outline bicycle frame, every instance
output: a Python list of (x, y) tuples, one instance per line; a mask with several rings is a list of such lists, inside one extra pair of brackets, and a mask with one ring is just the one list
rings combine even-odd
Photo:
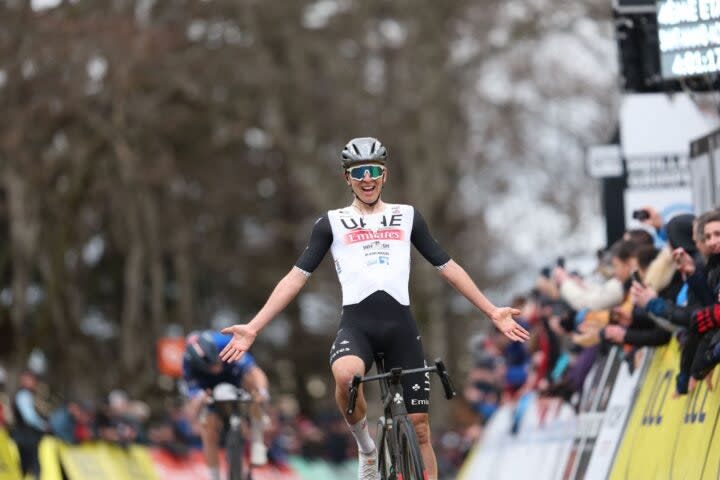
[(224, 390), (214, 390), (213, 395), (213, 403), (219, 407), (219, 414), (223, 420), (228, 425), (226, 453), (229, 472), (227, 477), (231, 480), (246, 480), (251, 478), (251, 472), (252, 468), (250, 462), (244, 463), (244, 436), (242, 430), (243, 421), (249, 423), (247, 408), (253, 401), (252, 395), (243, 389), (229, 384), (224, 384)]
[[(446, 398), (451, 399), (455, 396), (455, 392), (443, 363), (440, 359), (436, 359), (434, 366), (422, 368), (404, 370), (400, 368), (392, 368), (388, 373), (384, 369), (384, 355), (380, 353), (375, 357), (377, 375), (363, 377), (355, 375), (349, 387), (350, 395), (347, 414), (352, 415), (355, 405), (360, 384), (371, 381), (379, 381), (384, 414), (379, 424), (380, 431), (379, 436), (380, 442), (377, 446), (380, 452), (384, 449), (383, 442), (387, 437), (387, 445), (389, 452), (391, 479), (398, 471), (398, 467), (401, 463), (401, 432), (400, 423), (407, 425), (408, 421), (401, 381), (403, 375), (414, 373), (427, 373), (434, 372), (439, 375), (444, 389)], [(418, 451), (419, 447), (416, 441), (413, 430), (412, 437), (415, 444), (411, 447)], [(385, 458), (379, 458), (378, 467), (384, 467)], [(384, 480), (385, 472), (381, 472)]]

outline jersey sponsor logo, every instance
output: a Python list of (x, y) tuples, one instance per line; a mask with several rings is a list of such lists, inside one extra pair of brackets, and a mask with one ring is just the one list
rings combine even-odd
[[(368, 227), (368, 222), (362, 217), (357, 218), (355, 217), (345, 218), (341, 217), (340, 220), (344, 227), (349, 230), (364, 229)], [(379, 220), (379, 225), (386, 228), (389, 227), (401, 227), (403, 215), (401, 214), (392, 214), (389, 218), (383, 215)]]
[(382, 240), (404, 240), (404, 231), (400, 229), (387, 229), (376, 231), (362, 229), (349, 232), (344, 237), (344, 244), (356, 244), (354, 243)]
[(382, 256), (373, 257), (367, 261), (367, 266), (378, 265), (378, 264), (383, 265), (389, 265), (390, 263), (390, 257), (386, 255)]
[(411, 399), (411, 405), (415, 406), (418, 405), (430, 405), (430, 401), (429, 400), (421, 399)]

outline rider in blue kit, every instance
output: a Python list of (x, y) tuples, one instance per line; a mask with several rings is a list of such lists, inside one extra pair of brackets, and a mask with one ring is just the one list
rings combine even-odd
[[(211, 480), (219, 480), (219, 447), (222, 422), (219, 416), (208, 403), (210, 393), (216, 385), (226, 383), (242, 387), (253, 395), (257, 404), (267, 402), (269, 398), (267, 377), (255, 362), (254, 358), (249, 354), (234, 362), (226, 363), (219, 360), (219, 353), (229, 342), (231, 337), (209, 330), (188, 335), (183, 361), (183, 378), (186, 385), (186, 394), (189, 398), (188, 411), (191, 417), (199, 419), (204, 454), (210, 473)], [(263, 427), (261, 410), (255, 407), (252, 411), (251, 428), (251, 446), (250, 459), (252, 464), (259, 465), (267, 462), (266, 448), (263, 442)]]

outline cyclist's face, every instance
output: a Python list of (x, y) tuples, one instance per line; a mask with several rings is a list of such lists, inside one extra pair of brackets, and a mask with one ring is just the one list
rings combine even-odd
[(362, 180), (356, 180), (346, 173), (346, 181), (351, 187), (356, 196), (366, 203), (373, 203), (379, 198), (384, 184), (387, 179), (387, 169), (384, 169), (382, 176), (376, 179), (371, 178), (369, 171), (366, 172)]

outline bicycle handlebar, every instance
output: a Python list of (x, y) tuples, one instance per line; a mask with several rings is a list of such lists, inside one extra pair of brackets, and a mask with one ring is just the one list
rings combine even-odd
[(223, 383), (216, 386), (207, 400), (207, 404), (224, 403), (249, 403), (253, 402), (253, 397), (249, 392), (242, 388), (227, 383)]
[(441, 359), (437, 358), (434, 366), (429, 367), (403, 370), (399, 368), (393, 368), (388, 372), (372, 376), (362, 377), (359, 375), (355, 375), (349, 386), (349, 399), (347, 411), (347, 415), (352, 415), (355, 409), (359, 385), (362, 383), (390, 378), (394, 381), (398, 381), (401, 376), (414, 373), (425, 373), (434, 372), (439, 375), (445, 393), (445, 397), (449, 400), (455, 397), (456, 393), (447, 371)]

